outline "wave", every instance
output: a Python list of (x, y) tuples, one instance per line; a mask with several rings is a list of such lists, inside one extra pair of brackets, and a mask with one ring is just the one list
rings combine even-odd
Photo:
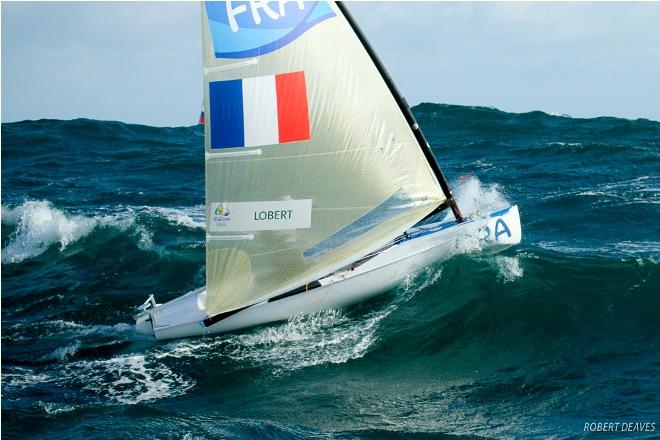
[(205, 220), (205, 205), (197, 205), (192, 207), (180, 207), (176, 208), (166, 207), (153, 207), (145, 206), (133, 208), (138, 211), (142, 211), (154, 213), (161, 216), (171, 223), (194, 229), (205, 229), (206, 225)]
[(592, 246), (584, 245), (579, 245), (569, 241), (540, 241), (534, 244), (542, 249), (554, 251), (564, 254), (571, 254), (575, 256), (582, 256), (586, 255), (597, 256), (609, 255), (621, 258), (635, 258), (641, 265), (644, 261), (651, 263), (657, 263), (660, 256), (660, 242), (656, 241), (644, 241), (634, 242), (628, 241), (606, 242), (601, 242)]
[(416, 117), (420, 122), (422, 126), (431, 126), (436, 130), (443, 129), (453, 133), (462, 135), (468, 132), (476, 136), (487, 134), (494, 136), (508, 135), (527, 136), (532, 131), (538, 136), (539, 134), (557, 136), (564, 133), (578, 134), (582, 133), (589, 134), (591, 138), (603, 139), (617, 137), (660, 134), (660, 122), (646, 119), (628, 119), (611, 117), (577, 118), (566, 115), (554, 115), (539, 111), (533, 111), (522, 113), (514, 113), (502, 111), (492, 107), (449, 105), (424, 102), (412, 108)]
[(59, 251), (63, 250), (72, 243), (86, 236), (97, 227), (113, 227), (124, 231), (134, 224), (135, 219), (130, 216), (108, 215), (87, 217), (83, 215), (67, 214), (61, 210), (56, 208), (48, 201), (27, 201), (17, 207), (13, 208), (2, 207), (2, 223), (16, 227), (9, 242), (2, 250), (2, 264), (19, 263), (26, 259), (38, 256), (54, 245), (59, 245)]
[(502, 256), (497, 256), (492, 259), (492, 264), (498, 271), (500, 278), (507, 282), (511, 282), (521, 278), (524, 272), (518, 257)]
[[(15, 341), (29, 341), (37, 335), (41, 340), (72, 341), (77, 341), (83, 338), (91, 337), (96, 339), (101, 338), (111, 338), (115, 340), (133, 338), (134, 334), (132, 326), (126, 323), (120, 323), (112, 325), (87, 325), (80, 323), (57, 319), (26, 323), (20, 322), (6, 327), (1, 339)], [(57, 350), (64, 350), (60, 348)]]
[(623, 206), (638, 205), (656, 205), (660, 204), (660, 178), (657, 176), (638, 176), (627, 179), (611, 182), (595, 184), (588, 186), (579, 186), (575, 188), (556, 190), (542, 197), (542, 200), (547, 200), (570, 203), (576, 201), (587, 203), (591, 206), (598, 208), (615, 208)]
[(77, 406), (58, 402), (48, 402), (38, 401), (37, 406), (43, 409), (44, 412), (49, 415), (56, 415), (70, 412), (76, 410)]
[[(599, 414), (619, 420), (634, 414), (651, 417), (658, 406), (658, 361), (660, 257), (657, 229), (659, 184), (657, 173), (660, 122), (611, 118), (574, 118), (535, 112), (514, 114), (487, 108), (423, 104), (412, 109), (431, 144), (441, 149), (437, 154), (464, 214), (492, 211), (513, 204), (520, 204), (524, 243), (497, 255), (485, 255), (470, 234), (455, 247), (456, 257), (413, 274), (395, 290), (367, 302), (226, 335), (161, 342), (136, 334), (131, 325), (132, 307), (153, 292), (162, 303), (205, 283), (204, 263), (203, 130), (199, 127), (159, 128), (92, 120), (57, 121), (47, 120), (2, 124), (2, 357), (2, 394), (9, 425), (15, 433), (37, 420), (51, 432), (67, 424), (75, 437), (82, 429), (126, 425), (126, 437), (135, 433), (137, 419), (145, 433), (164, 427), (181, 436), (227, 436), (237, 431), (299, 437), (318, 434), (302, 426), (330, 429), (317, 437), (386, 437), (434, 431), (470, 436), (543, 437), (569, 432), (576, 416)], [(170, 409), (183, 406), (191, 410), (172, 420)], [(208, 412), (220, 406), (226, 421)], [(260, 420), (280, 420), (284, 429)], [(104, 408), (131, 404), (132, 408)]]
[(42, 360), (48, 360), (63, 361), (74, 356), (80, 347), (80, 341), (76, 341), (71, 344), (57, 349), (52, 353), (43, 357)]
[(41, 144), (64, 137), (73, 139), (102, 138), (110, 140), (131, 138), (138, 141), (158, 139), (165, 143), (175, 143), (182, 140), (189, 144), (191, 137), (198, 139), (203, 143), (203, 127), (198, 125), (179, 127), (159, 127), (116, 121), (99, 120), (84, 118), (78, 118), (69, 120), (50, 119), (28, 120), (2, 124), (3, 131), (12, 136), (15, 131), (21, 134), (28, 133), (31, 137), (30, 142)]
[(74, 243), (103, 228), (109, 228), (121, 233), (130, 233), (139, 249), (144, 251), (158, 250), (153, 241), (154, 230), (149, 229), (148, 224), (141, 224), (140, 216), (160, 218), (172, 225), (182, 226), (190, 230), (204, 229), (204, 205), (189, 207), (120, 206), (102, 209), (109, 214), (95, 215), (67, 212), (54, 206), (49, 200), (28, 200), (13, 208), (3, 205), (1, 216), (3, 224), (14, 230), (8, 234), (9, 238), (2, 249), (2, 264), (15, 264), (39, 256), (54, 246), (61, 252)]
[(61, 372), (61, 382), (79, 387), (112, 403), (127, 404), (134, 404), (177, 396), (184, 394), (195, 385), (195, 381), (182, 374), (176, 373), (168, 367), (155, 359), (142, 354), (131, 354), (102, 360), (69, 362)]
[[(113, 325), (85, 325), (70, 321), (56, 320), (42, 323), (13, 325), (5, 330), (2, 338), (22, 345), (37, 341), (39, 346), (60, 345), (53, 352), (41, 356), (38, 360), (30, 358), (35, 367), (12, 366), (18, 359), (3, 360), (2, 382), (4, 395), (17, 396), (23, 395), (27, 389), (45, 383), (65, 387), (74, 386), (85, 390), (95, 397), (88, 403), (133, 404), (185, 394), (195, 383), (192, 379), (175, 372), (153, 355), (153, 350), (132, 354), (116, 354), (117, 350), (127, 347), (126, 343), (145, 341), (144, 337), (135, 333), (132, 326), (124, 323)], [(61, 405), (51, 402), (42, 402), (43, 409), (49, 413), (68, 412), (81, 405)], [(107, 359), (97, 359), (109, 355)]]
[(438, 267), (430, 267), (408, 277), (385, 304), (374, 308), (363, 314), (352, 314), (343, 309), (322, 311), (314, 314), (294, 316), (285, 322), (258, 328), (246, 333), (221, 335), (206, 339), (172, 341), (153, 354), (158, 359), (177, 358), (202, 358), (223, 359), (222, 365), (232, 365), (239, 368), (266, 368), (274, 375), (289, 374), (297, 370), (313, 366), (328, 364), (340, 364), (363, 357), (377, 344), (381, 334), (381, 323), (404, 304), (409, 301), (419, 292), (428, 288), (439, 280), (442, 274), (442, 269)]
[(2, 370), (2, 380), (3, 396), (6, 395), (9, 389), (24, 389), (39, 384), (49, 382), (53, 380), (53, 376), (43, 373), (37, 373), (31, 368), (20, 366), (7, 366), (3, 365)]

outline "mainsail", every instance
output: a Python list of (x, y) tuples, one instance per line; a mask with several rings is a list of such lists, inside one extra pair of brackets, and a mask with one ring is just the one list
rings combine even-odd
[(202, 8), (204, 56), (204, 83), (207, 239), (206, 244), (207, 312), (212, 316), (253, 304), (306, 284), (339, 269), (381, 247), (442, 205), (448, 194), (444, 180), (439, 181), (422, 148), (405, 111), (339, 5), (331, 2), (275, 1), (206, 2)]

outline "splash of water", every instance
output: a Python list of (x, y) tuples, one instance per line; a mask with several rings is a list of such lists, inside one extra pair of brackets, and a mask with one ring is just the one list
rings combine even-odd
[(230, 359), (233, 366), (263, 367), (269, 369), (275, 374), (282, 374), (312, 366), (326, 364), (338, 364), (361, 358), (374, 348), (379, 339), (379, 330), (381, 323), (404, 303), (412, 299), (415, 295), (438, 281), (443, 273), (440, 267), (430, 267), (408, 276), (396, 291), (393, 298), (384, 305), (359, 316), (351, 316), (346, 310), (338, 309), (329, 310), (307, 315), (297, 315), (282, 323), (272, 325), (242, 334), (230, 334), (217, 336), (208, 339), (182, 340), (169, 343), (153, 354), (156, 359), (176, 358), (211, 358), (220, 356)]
[(452, 187), (453, 191), (459, 205), (464, 215), (469, 215), (473, 213), (486, 213), (494, 211), (510, 206), (510, 202), (506, 198), (503, 188), (497, 184), (484, 185), (477, 176), (470, 176)]
[(13, 208), (2, 205), (2, 224), (15, 227), (6, 246), (2, 250), (2, 264), (15, 264), (39, 256), (53, 246), (57, 246), (61, 252), (73, 243), (86, 237), (98, 228), (113, 228), (122, 232), (130, 231), (138, 248), (143, 251), (159, 250), (154, 242), (154, 232), (147, 225), (139, 224), (138, 219), (142, 215), (165, 219), (169, 223), (191, 229), (205, 228), (203, 205), (188, 207), (117, 206), (108, 208), (111, 214), (101, 215), (72, 214), (53, 206), (50, 201), (37, 201), (29, 200)]
[(19, 263), (26, 259), (38, 256), (54, 245), (59, 245), (60, 252), (74, 242), (90, 234), (93, 228), (111, 226), (124, 230), (128, 229), (135, 221), (134, 216), (119, 215), (89, 216), (67, 214), (63, 211), (54, 207), (50, 201), (27, 201), (13, 209), (2, 206), (2, 224), (17, 226), (8, 244), (2, 250), (2, 264)]

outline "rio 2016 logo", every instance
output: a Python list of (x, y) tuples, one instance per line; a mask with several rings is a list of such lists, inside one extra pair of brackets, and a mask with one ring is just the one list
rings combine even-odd
[(229, 209), (223, 204), (221, 204), (216, 207), (214, 214), (215, 214), (214, 219), (215, 221), (222, 222), (230, 221), (231, 219), (231, 213)]
[(335, 15), (330, 6), (324, 1), (303, 2), (302, 0), (290, 0), (268, 1), (261, 0), (243, 1), (234, 1), (229, 0), (222, 2), (206, 2), (205, 6), (215, 54), (216, 58), (245, 58), (263, 55), (274, 51), (292, 42), (313, 26)]

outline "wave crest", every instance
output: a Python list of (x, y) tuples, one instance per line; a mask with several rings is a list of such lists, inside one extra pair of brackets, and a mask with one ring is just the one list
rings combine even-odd
[(56, 207), (48, 200), (29, 200), (13, 208), (2, 205), (2, 224), (15, 228), (11, 233), (5, 246), (2, 250), (2, 264), (14, 264), (39, 256), (53, 246), (57, 246), (61, 252), (73, 243), (86, 237), (99, 228), (113, 228), (121, 232), (131, 232), (138, 248), (143, 251), (155, 250), (154, 232), (149, 220), (154, 218), (162, 220), (175, 227), (196, 231), (205, 227), (204, 205), (187, 207), (120, 206), (103, 208), (109, 214), (97, 215), (70, 213)]
[(74, 242), (90, 234), (96, 227), (113, 226), (123, 230), (128, 229), (134, 222), (135, 218), (128, 216), (109, 215), (88, 217), (83, 215), (67, 214), (61, 210), (56, 208), (48, 201), (27, 201), (13, 209), (2, 206), (2, 223), (9, 225), (16, 226), (16, 230), (12, 233), (10, 241), (2, 250), (2, 255), (1, 259), (3, 264), (18, 263), (26, 259), (38, 256), (54, 245), (58, 245), (61, 251)]

